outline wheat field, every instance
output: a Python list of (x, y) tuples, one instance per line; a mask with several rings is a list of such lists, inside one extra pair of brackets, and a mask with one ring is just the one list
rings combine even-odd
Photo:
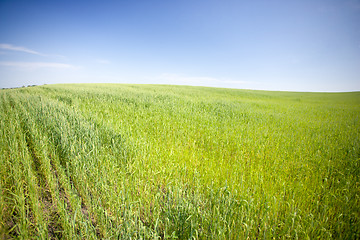
[(360, 93), (312, 93), (278, 92), (180, 86), (115, 84), (63, 84), (0, 90), (0, 239), (256, 239), (360, 239)]

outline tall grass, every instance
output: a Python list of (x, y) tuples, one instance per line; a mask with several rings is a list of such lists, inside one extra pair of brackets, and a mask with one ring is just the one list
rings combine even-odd
[(70, 85), (52, 85), (0, 91), (1, 116), (0, 147), (0, 192), (0, 237), (4, 238), (125, 239), (255, 239), (291, 238), (302, 239), (360, 239), (359, 165), (360, 159), (360, 93), (290, 93), (178, 86), (145, 85), (75, 84)]

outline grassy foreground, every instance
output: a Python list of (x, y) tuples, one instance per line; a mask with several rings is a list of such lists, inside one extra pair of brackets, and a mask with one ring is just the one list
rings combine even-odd
[(38, 239), (176, 239), (360, 239), (360, 93), (289, 93), (178, 86), (95, 84), (49, 85), (0, 91), (0, 238)]

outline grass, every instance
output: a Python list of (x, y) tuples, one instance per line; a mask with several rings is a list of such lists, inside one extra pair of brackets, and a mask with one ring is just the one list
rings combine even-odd
[(0, 220), (0, 238), (38, 239), (176, 239), (360, 239), (360, 185), (360, 93), (293, 93), (178, 86), (109, 84), (69, 84), (65, 85), (49, 85), (0, 91)]

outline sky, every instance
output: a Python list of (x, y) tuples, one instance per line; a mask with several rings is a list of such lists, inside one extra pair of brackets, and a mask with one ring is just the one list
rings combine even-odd
[(171, 84), (250, 89), (290, 91), (360, 91), (360, 0), (173, 0), (120, 0), (116, 1), (98, 0), (76, 1), (60, 0), (45, 1), (35, 0), (0, 0), (0, 88), (59, 83), (116, 83)]

